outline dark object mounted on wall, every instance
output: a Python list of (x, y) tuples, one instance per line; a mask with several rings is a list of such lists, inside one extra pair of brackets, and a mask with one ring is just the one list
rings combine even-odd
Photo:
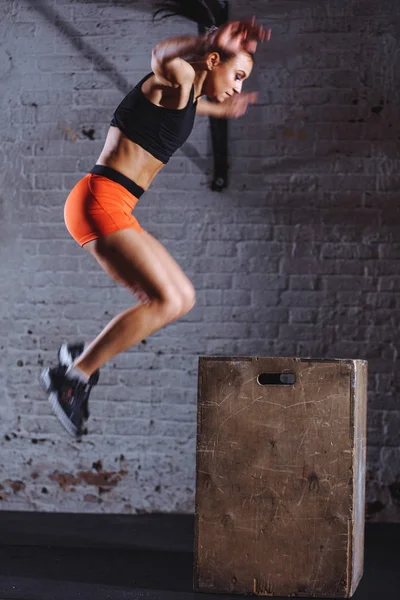
[[(213, 180), (210, 188), (214, 191), (221, 191), (228, 186), (228, 133), (227, 120), (209, 117), (214, 161), (214, 167)], [(220, 0), (217, 3), (221, 9), (215, 15), (216, 26), (219, 26), (228, 21), (228, 0)], [(198, 26), (199, 34), (204, 34), (206, 31), (206, 27)]]

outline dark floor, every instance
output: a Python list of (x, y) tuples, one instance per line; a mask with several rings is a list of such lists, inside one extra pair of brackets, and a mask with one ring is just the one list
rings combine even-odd
[[(11, 512), (0, 512), (0, 600), (195, 600), (240, 600), (243, 596), (200, 594), (192, 593), (193, 545), (193, 517), (177, 515), (87, 515)], [(370, 524), (366, 525), (364, 576), (353, 598), (357, 600), (400, 600), (400, 524)]]

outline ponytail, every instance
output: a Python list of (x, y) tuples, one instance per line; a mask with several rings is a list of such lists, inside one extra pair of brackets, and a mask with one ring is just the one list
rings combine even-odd
[[(161, 15), (160, 20), (172, 16), (181, 16), (197, 23), (199, 31), (203, 33), (211, 31), (228, 21), (228, 6), (226, 0), (160, 0), (156, 2), (156, 10), (153, 15), (153, 21), (157, 15)], [(223, 63), (233, 58), (234, 54), (225, 51), (217, 46), (209, 49), (210, 51), (217, 51)]]
[(153, 19), (160, 14), (162, 19), (172, 16), (182, 16), (198, 24), (199, 28), (209, 28), (221, 25), (221, 17), (226, 9), (226, 3), (222, 0), (161, 0), (156, 3), (156, 10), (153, 16)]
[[(217, 28), (228, 21), (228, 3), (224, 0), (159, 0), (155, 3), (156, 9), (153, 15), (153, 21), (159, 14), (161, 20), (172, 16), (180, 16), (197, 23), (199, 31), (203, 33)], [(234, 54), (228, 52), (216, 46), (209, 51), (217, 51), (223, 63), (233, 58)], [(246, 50), (245, 52), (254, 60), (254, 54)]]

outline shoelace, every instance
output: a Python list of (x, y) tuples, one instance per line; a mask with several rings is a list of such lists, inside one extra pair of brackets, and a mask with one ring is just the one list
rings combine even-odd
[[(76, 397), (75, 402), (71, 403), (66, 400), (74, 413), (76, 409), (81, 409), (85, 420), (89, 419), (89, 410), (88, 405), (89, 395), (92, 388), (98, 381), (98, 371), (93, 374), (89, 380), (90, 381), (86, 384), (66, 378), (66, 374), (67, 368), (63, 365), (59, 364), (55, 373), (54, 376), (58, 384), (64, 387), (66, 379), (71, 382), (71, 387), (69, 388)], [(75, 388), (81, 384), (82, 388), (81, 392)]]

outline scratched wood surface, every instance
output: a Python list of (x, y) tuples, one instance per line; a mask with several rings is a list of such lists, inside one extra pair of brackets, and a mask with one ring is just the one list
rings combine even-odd
[[(200, 357), (199, 365), (194, 584), (195, 591), (280, 596), (327, 597), (352, 597), (363, 572), (364, 533), (367, 365), (366, 361), (241, 357)], [(258, 376), (262, 373), (284, 373), (294, 373), (296, 380), (295, 385), (259, 385)]]

